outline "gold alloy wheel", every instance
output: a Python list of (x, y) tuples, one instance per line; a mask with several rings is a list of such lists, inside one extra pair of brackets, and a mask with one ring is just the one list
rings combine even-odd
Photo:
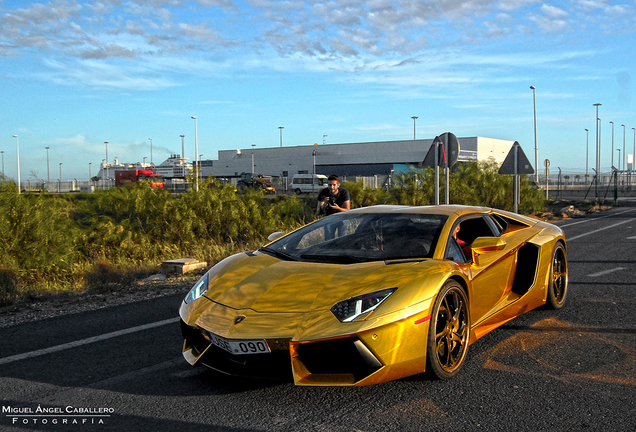
[(462, 366), (467, 353), (469, 341), (470, 317), (467, 298), (463, 289), (456, 281), (448, 281), (441, 290), (434, 306), (429, 334), (427, 362), (431, 373), (439, 379), (447, 379), (455, 375)]
[(568, 276), (567, 261), (565, 249), (562, 243), (558, 243), (555, 247), (552, 256), (552, 261), (550, 275), (550, 284), (548, 288), (547, 301), (548, 306), (553, 309), (558, 309), (562, 307), (565, 302), (568, 284)]

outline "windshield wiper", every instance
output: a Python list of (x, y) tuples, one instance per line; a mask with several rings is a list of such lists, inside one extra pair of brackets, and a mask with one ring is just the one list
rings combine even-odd
[(259, 250), (273, 255), (279, 258), (290, 261), (298, 261), (298, 258), (288, 253), (280, 251), (266, 247), (261, 247)]
[(310, 254), (302, 254), (299, 258), (310, 260), (329, 262), (329, 263), (344, 264), (357, 263), (369, 261), (369, 259), (358, 257), (343, 255), (332, 255)]

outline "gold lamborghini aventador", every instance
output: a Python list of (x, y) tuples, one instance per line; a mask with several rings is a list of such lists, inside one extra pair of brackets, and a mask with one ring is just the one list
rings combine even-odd
[(279, 233), (270, 236), (271, 243), (256, 251), (235, 254), (214, 265), (193, 287), (180, 306), (181, 327), (184, 338), (183, 355), (191, 365), (203, 365), (224, 373), (254, 377), (288, 377), (299, 385), (368, 385), (426, 372), (444, 380), (455, 375), (463, 365), (469, 345), (492, 330), (519, 315), (544, 304), (557, 310), (565, 303), (568, 281), (565, 235), (559, 227), (532, 218), (489, 208), (447, 205), (418, 207), (378, 206), (357, 209), (326, 217), (286, 235)]

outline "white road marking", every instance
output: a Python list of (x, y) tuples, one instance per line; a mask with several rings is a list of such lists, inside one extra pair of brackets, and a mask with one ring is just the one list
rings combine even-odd
[(35, 357), (52, 353), (108, 339), (157, 327), (178, 322), (180, 318), (178, 317), (138, 326), (100, 335), (59, 345), (15, 355), (3, 358), (0, 358), (0, 365), (6, 364), (25, 359)]
[(636, 221), (636, 219), (629, 219), (621, 222), (595, 230), (575, 236), (571, 237), (566, 236), (566, 240), (569, 242), (586, 236), (589, 235), (618, 226), (623, 224), (632, 222)]
[(610, 269), (595, 273), (586, 275), (589, 277), (597, 277), (609, 274), (618, 271), (626, 269), (622, 267), (618, 267), (616, 268)]
[(636, 236), (632, 236), (630, 237), (625, 238), (631, 240), (632, 240), (636, 239)]

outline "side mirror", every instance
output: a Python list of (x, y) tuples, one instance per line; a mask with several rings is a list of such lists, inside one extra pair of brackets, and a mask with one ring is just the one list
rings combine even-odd
[(281, 231), (279, 231), (271, 234), (267, 237), (269, 241), (274, 241), (282, 237), (285, 233)]
[(478, 259), (478, 255), (499, 251), (503, 250), (506, 246), (506, 242), (502, 239), (498, 237), (478, 237), (472, 242), (471, 247), (473, 258), (473, 262), (477, 265), (479, 265)]

